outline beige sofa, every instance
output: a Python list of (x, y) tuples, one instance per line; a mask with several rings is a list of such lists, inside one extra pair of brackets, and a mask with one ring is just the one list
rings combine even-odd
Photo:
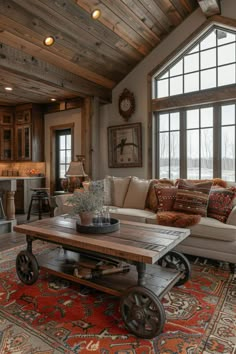
[[(186, 254), (211, 258), (220, 261), (226, 261), (231, 263), (232, 269), (236, 263), (236, 206), (234, 206), (225, 224), (211, 217), (202, 217), (199, 223), (189, 228), (192, 234), (175, 249)], [(113, 177), (108, 180), (105, 179), (105, 200), (107, 205), (110, 205), (110, 212), (112, 217), (120, 219), (152, 224), (157, 224), (157, 217), (155, 212), (145, 209), (145, 204), (150, 181), (137, 179), (134, 184), (134, 178), (128, 177), (121, 178), (117, 177)], [(69, 195), (57, 195), (56, 200), (57, 207), (54, 212), (54, 215), (68, 214), (71, 210), (71, 207), (67, 201)]]

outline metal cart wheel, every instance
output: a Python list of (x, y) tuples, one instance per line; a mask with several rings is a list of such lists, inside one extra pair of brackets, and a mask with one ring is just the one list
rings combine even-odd
[(20, 252), (17, 256), (16, 261), (16, 271), (19, 278), (23, 283), (27, 285), (31, 285), (37, 281), (39, 273), (39, 267), (36, 259), (34, 255), (28, 251), (26, 250)]
[(121, 298), (120, 308), (123, 320), (128, 330), (134, 334), (139, 337), (146, 338), (152, 338), (159, 335), (162, 331), (165, 323), (165, 311), (163, 306), (158, 297), (150, 290), (144, 287), (137, 286), (128, 289), (128, 291), (123, 294)]
[(182, 285), (189, 280), (189, 279), (191, 275), (191, 267), (189, 262), (187, 258), (182, 254), (178, 252), (174, 251), (171, 251), (166, 254), (160, 259), (158, 260), (158, 264), (163, 267), (168, 268), (176, 269), (178, 271), (182, 272), (182, 277), (177, 281), (175, 285), (177, 286)]

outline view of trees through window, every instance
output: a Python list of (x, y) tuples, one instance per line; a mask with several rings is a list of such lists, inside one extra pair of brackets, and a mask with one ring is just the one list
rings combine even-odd
[[(215, 177), (220, 177), (226, 180), (235, 181), (235, 140), (236, 136), (235, 113), (235, 102), (222, 102), (218, 103), (216, 98), (215, 103), (202, 105), (198, 102), (197, 106), (179, 108), (174, 110), (170, 109), (162, 112), (154, 112), (154, 128), (156, 132), (154, 144), (156, 153), (154, 155), (156, 170), (156, 177), (169, 178), (209, 179)], [(236, 83), (236, 36), (234, 32), (217, 27), (213, 27), (201, 38), (193, 43), (190, 50), (186, 51), (182, 56), (161, 73), (153, 78), (153, 99), (167, 98), (171, 103), (171, 97), (175, 95), (183, 95), (191, 92), (231, 85)]]

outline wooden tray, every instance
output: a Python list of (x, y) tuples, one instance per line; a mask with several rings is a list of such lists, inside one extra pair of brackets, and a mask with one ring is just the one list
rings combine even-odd
[(92, 234), (103, 234), (107, 233), (114, 232), (120, 229), (120, 222), (118, 219), (112, 218), (110, 220), (110, 224), (100, 226), (94, 225), (85, 226), (87, 225), (81, 225), (77, 220), (76, 225), (76, 230), (81, 233)]

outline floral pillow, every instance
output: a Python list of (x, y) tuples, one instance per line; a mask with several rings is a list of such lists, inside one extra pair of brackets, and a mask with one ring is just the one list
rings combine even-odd
[(179, 179), (178, 184), (178, 190), (176, 195), (176, 199), (174, 205), (174, 210), (177, 211), (186, 212), (192, 214), (197, 214), (203, 216), (207, 216), (207, 208), (209, 195), (212, 184), (212, 182), (205, 181), (207, 182), (192, 183), (188, 181)]
[(214, 218), (224, 223), (226, 223), (228, 217), (232, 209), (235, 196), (235, 191), (229, 188), (212, 188), (209, 196), (209, 200), (207, 212), (207, 216), (213, 218)]

